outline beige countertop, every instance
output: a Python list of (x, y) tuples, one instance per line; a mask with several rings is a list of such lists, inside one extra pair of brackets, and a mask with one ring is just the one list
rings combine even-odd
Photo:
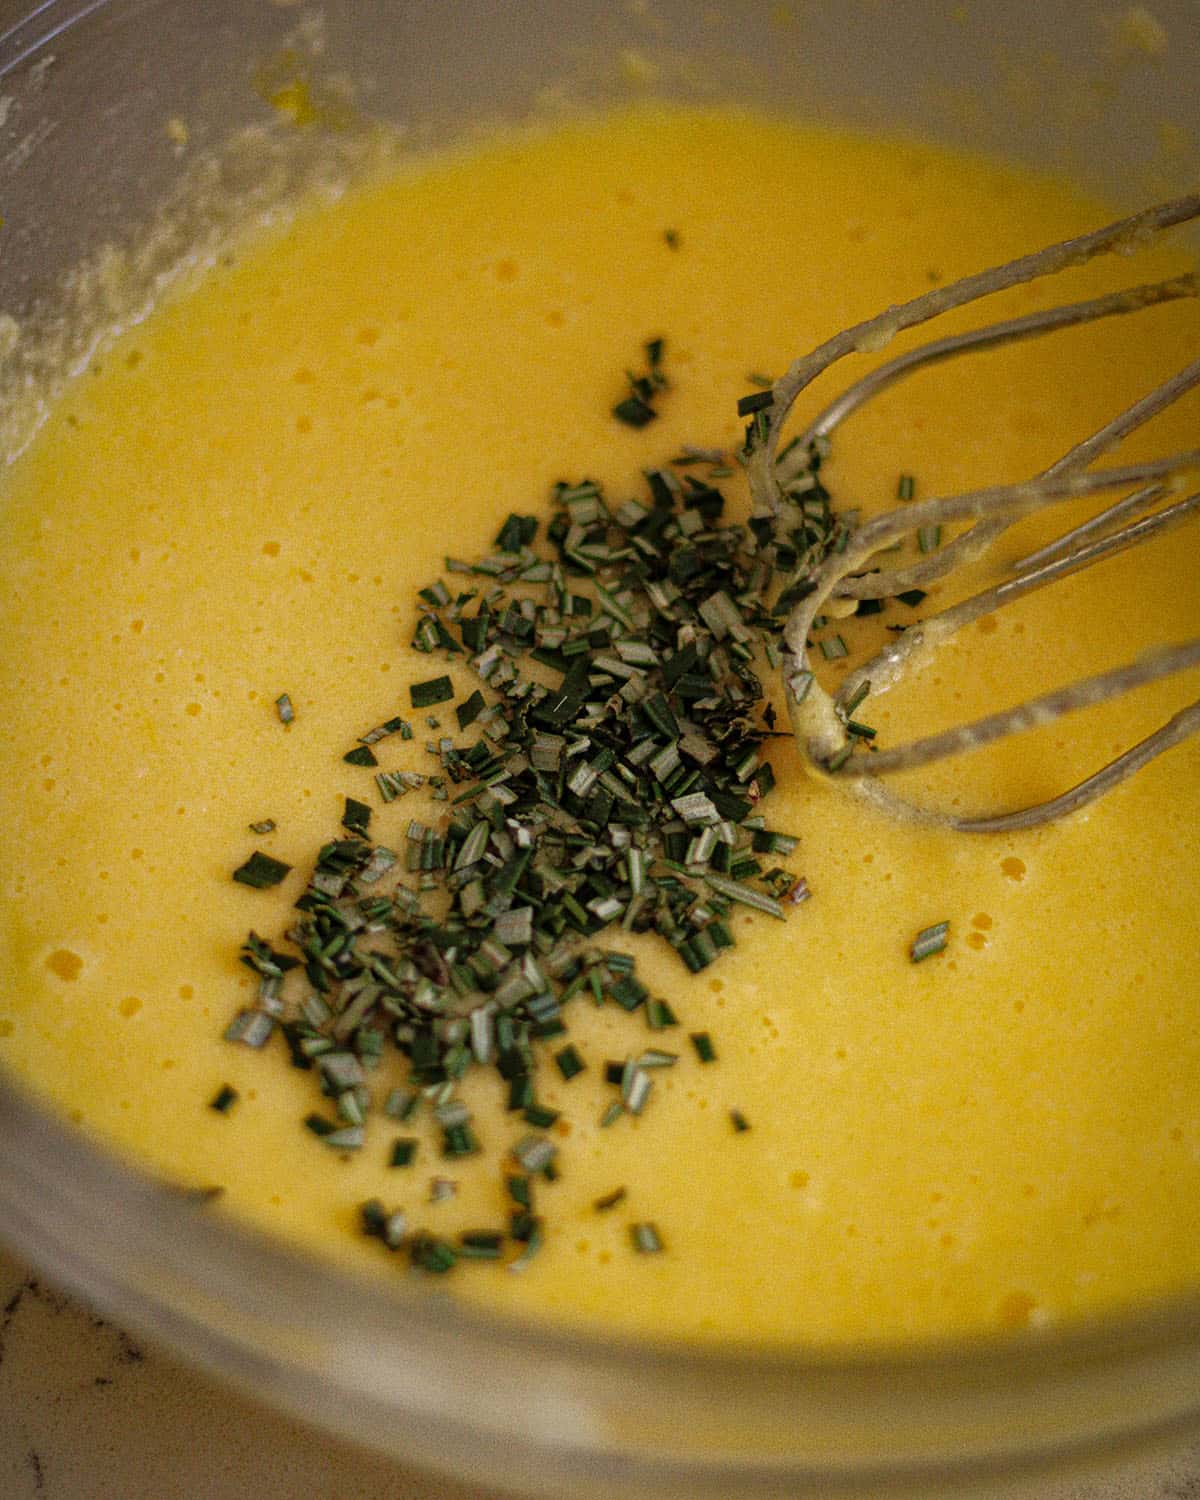
[[(228, 1500), (497, 1500), (496, 1496), (412, 1472), (254, 1404), (145, 1345), (46, 1285), (10, 1256), (0, 1250), (0, 1497), (4, 1500)], [(1034, 1500), (1200, 1500), (1200, 1447), (1138, 1466), (1117, 1480), (1056, 1483), (1039, 1492)]]
[(441, 1479), (433, 1480), (341, 1443), (298, 1422), (257, 1405), (141, 1343), (48, 1286), (0, 1250), (0, 1498), (6, 1500), (245, 1500), (493, 1500), (492, 1496)]

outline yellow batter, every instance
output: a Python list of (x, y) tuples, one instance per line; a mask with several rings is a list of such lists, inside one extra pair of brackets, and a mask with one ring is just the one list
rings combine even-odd
[[(916, 144), (867, 141), (742, 117), (643, 110), (430, 162), (298, 216), (293, 225), (125, 334), (75, 384), (6, 481), (1, 555), (0, 1061), (86, 1129), (173, 1178), (224, 1186), (227, 1209), (344, 1262), (399, 1276), (401, 1264), (357, 1232), (357, 1204), (375, 1194), (439, 1233), (498, 1222), (505, 1209), (496, 1162), (521, 1129), (503, 1111), (492, 1073), (467, 1081), (485, 1158), (444, 1163), (427, 1128), (414, 1166), (389, 1170), (390, 1122), (374, 1120), (366, 1149), (344, 1160), (299, 1125), (319, 1102), (313, 1076), (220, 1039), (254, 982), (236, 957), (247, 928), (278, 936), (318, 843), (335, 834), (346, 792), (374, 802), (370, 774), (340, 761), (363, 729), (408, 707), (407, 685), (443, 668), (410, 650), (416, 588), (437, 578), (444, 553), (482, 554), (508, 511), (542, 511), (554, 480), (592, 475), (619, 502), (684, 442), (736, 446), (747, 372), (773, 372), (828, 333), (933, 284), (1102, 222), (1109, 215), (1054, 183)], [(786, 923), (738, 914), (738, 948), (694, 980), (660, 944), (631, 940), (643, 979), (680, 1014), (681, 1032), (650, 1036), (642, 1017), (576, 1004), (571, 1037), (594, 1065), (568, 1084), (548, 1067), (539, 1094), (561, 1110), (561, 1181), (540, 1193), (549, 1239), (526, 1273), (466, 1265), (443, 1283), (498, 1308), (637, 1331), (765, 1341), (892, 1339), (1042, 1323), (1194, 1284), (1200, 1271), (1200, 1028), (1196, 1027), (1200, 745), (1185, 746), (1068, 826), (1017, 837), (969, 838), (892, 825), (804, 778), (786, 740), (777, 742), (769, 825), (802, 835), (793, 864), (816, 893)], [(1188, 357), (1200, 333), (1195, 307), (1177, 303), (1138, 320), (944, 368), (884, 399), (843, 431), (829, 481), (843, 504), (880, 509), (908, 471), (926, 495), (1034, 472)], [(1163, 640), (1194, 634), (1200, 603), (1195, 537), (1182, 536), (973, 628), (930, 678), (872, 706), (883, 736), (995, 706)], [(933, 780), (951, 798), (1023, 801), (1068, 784), (1197, 691), (1173, 685)], [(681, 1052), (644, 1115), (600, 1132), (601, 1061), (656, 1042)], [(613, 422), (624, 376), (649, 337), (663, 336), (672, 388), (643, 432)], [(1167, 252), (1012, 295), (995, 315), (1180, 266)], [(298, 868), (275, 893), (234, 885), (229, 873), (256, 845)], [(416, 795), (376, 812), (373, 836), (396, 845), (409, 819), (437, 813)], [(918, 966), (906, 954), (917, 930), (948, 917), (949, 951)], [(1194, 400), (1138, 442), (1183, 447), (1198, 414)], [(384, 766), (430, 770), (416, 743), (387, 742)], [(655, 1221), (665, 1253), (634, 1254), (628, 1224)], [(710, 1031), (719, 1061), (702, 1067), (685, 1036)], [(431, 1176), (457, 1179), (453, 1201), (426, 1204)], [(226, 1081), (242, 1095), (226, 1117), (206, 1107)], [(605, 1215), (592, 1200), (622, 1184), (628, 1199)], [(285, 730), (273, 703), (286, 690), (297, 717)], [(740, 478), (725, 482), (734, 510), (746, 506)], [(257, 839), (246, 825), (270, 817), (279, 831)], [(869, 642), (849, 631), (853, 665)]]

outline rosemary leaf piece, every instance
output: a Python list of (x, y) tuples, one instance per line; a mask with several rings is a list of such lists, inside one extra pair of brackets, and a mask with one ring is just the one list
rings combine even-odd
[(389, 1166), (393, 1168), (405, 1168), (411, 1165), (416, 1155), (418, 1144), (417, 1139), (412, 1137), (398, 1137), (393, 1143), (389, 1157)]
[[(624, 424), (636, 428), (646, 427), (658, 415), (652, 403), (659, 392), (667, 387), (667, 381), (661, 370), (664, 343), (661, 338), (648, 340), (643, 346), (648, 366), (648, 374), (638, 376), (628, 371), (626, 376), (630, 394), (612, 408), (612, 414)], [(579, 520), (579, 512), (574, 517)]]
[(290, 872), (292, 867), (257, 850), (237, 869), (233, 872), (233, 880), (256, 889), (266, 889), (279, 884)]
[(656, 1030), (669, 1028), (678, 1024), (676, 1017), (668, 1002), (660, 998), (651, 998), (646, 1003), (647, 1022), (652, 1029)]
[(346, 797), (342, 820), (342, 824), (348, 831), (366, 838), (372, 813), (370, 806), (350, 797)]
[(659, 1230), (654, 1223), (647, 1221), (630, 1225), (630, 1234), (633, 1245), (637, 1252), (643, 1254), (650, 1254), (662, 1252), (664, 1247)]
[(710, 1035), (706, 1032), (689, 1033), (690, 1039), (701, 1063), (710, 1063), (716, 1060), (716, 1051)]
[(414, 709), (421, 709), (451, 700), (453, 696), (453, 688), (448, 674), (418, 683), (411, 684), (409, 689), (411, 704)]
[(463, 1231), (459, 1237), (459, 1257), (463, 1259), (498, 1260), (502, 1259), (504, 1235), (494, 1231)]
[(746, 417), (765, 410), (774, 405), (774, 395), (771, 389), (756, 391), (740, 398), (737, 403), (737, 411), (739, 416)]
[(525, 1247), (520, 1256), (510, 1262), (508, 1268), (511, 1272), (519, 1273), (524, 1271), (538, 1252), (543, 1242), (543, 1233), (540, 1220), (533, 1219), (524, 1238), (525, 1242)]
[(559, 1112), (534, 1103), (526, 1107), (523, 1112), (523, 1119), (529, 1124), (539, 1129), (547, 1129), (554, 1125), (560, 1117)]
[(455, 711), (460, 732), (476, 721), (485, 706), (485, 702), (482, 693), (476, 689), (465, 701), (457, 706)]
[(399, 733), (402, 739), (410, 739), (412, 735), (411, 726), (399, 716), (392, 718), (370, 730), (359, 738), (360, 744), (370, 747), (383, 739), (395, 733)]
[(513, 1148), (512, 1154), (525, 1173), (532, 1174), (545, 1171), (553, 1162), (557, 1154), (557, 1146), (544, 1135), (528, 1135), (520, 1140)]
[(949, 920), (944, 920), (919, 931), (911, 946), (910, 953), (911, 962), (917, 963), (944, 951), (948, 944)]
[(937, 550), (941, 546), (942, 528), (938, 525), (920, 527), (917, 533), (918, 549), (923, 554), (927, 554)]
[(555, 1054), (555, 1062), (565, 1082), (569, 1081), (580, 1073), (584, 1071), (586, 1066), (574, 1044), (569, 1044)]
[(240, 1012), (228, 1026), (224, 1033), (225, 1040), (239, 1043), (255, 1050), (262, 1048), (270, 1038), (275, 1028), (275, 1020), (264, 1011), (245, 1009)]
[(731, 900), (758, 910), (782, 920), (786, 915), (785, 910), (780, 901), (743, 883), (706, 872), (704, 880), (715, 891)]
[(342, 758), (345, 763), (362, 767), (373, 767), (378, 765), (378, 760), (369, 745), (361, 744), (344, 754)]
[(433, 1274), (443, 1274), (453, 1269), (459, 1258), (458, 1253), (452, 1245), (445, 1241), (429, 1234), (414, 1235), (409, 1244), (409, 1257), (413, 1267)]
[(657, 414), (649, 404), (637, 396), (630, 396), (613, 405), (613, 415), (624, 424), (636, 428), (642, 428), (654, 420)]

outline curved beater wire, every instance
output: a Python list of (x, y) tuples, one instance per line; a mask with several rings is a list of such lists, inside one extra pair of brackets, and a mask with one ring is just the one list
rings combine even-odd
[[(1182, 487), (1185, 475), (1200, 472), (1200, 448), (1140, 464), (1096, 471), (1087, 467), (1200, 383), (1200, 360), (1196, 360), (1081, 442), (1039, 475), (1023, 483), (907, 505), (852, 531), (844, 548), (824, 561), (784, 626), (784, 675), (788, 704), (802, 750), (820, 771), (860, 779), (925, 766), (1200, 664), (1200, 638), (1148, 653), (1133, 663), (905, 746), (857, 757), (846, 721), (868, 690), (882, 691), (972, 620), (1187, 521), (1200, 512), (1200, 491), (1143, 515)], [(925, 294), (837, 335), (794, 364), (772, 388), (772, 406), (758, 413), (748, 435), (746, 459), (756, 515), (774, 516), (803, 498), (811, 452), (850, 414), (905, 376), (935, 363), (1200, 293), (1200, 279), (1190, 274), (991, 325), (928, 343), (877, 368), (841, 394), (776, 458), (782, 427), (799, 393), (846, 354), (881, 349), (895, 333), (999, 291), (1108, 253), (1136, 248), (1156, 233), (1200, 216), (1200, 194), (1192, 194)], [(1026, 515), (1083, 495), (1128, 491), (1098, 514), (1008, 567), (1012, 577), (912, 627), (846, 680), (833, 698), (820, 687), (808, 665), (808, 632), (828, 601), (885, 598), (936, 580), (983, 555), (1010, 526)], [(990, 817), (934, 819), (963, 832), (1001, 832), (1057, 820), (1094, 800), (1200, 728), (1200, 700), (1082, 782), (1047, 802)], [(914, 531), (964, 520), (974, 523), (936, 553), (904, 568), (862, 574), (879, 552)], [(893, 812), (930, 821), (935, 816), (875, 785), (871, 794)]]

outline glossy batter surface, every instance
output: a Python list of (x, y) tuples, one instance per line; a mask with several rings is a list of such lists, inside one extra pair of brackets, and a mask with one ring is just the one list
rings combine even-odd
[[(426, 1126), (414, 1166), (389, 1171), (386, 1121), (352, 1159), (325, 1150), (299, 1123), (318, 1102), (314, 1077), (220, 1039), (253, 982), (236, 955), (247, 928), (279, 935), (317, 844), (336, 834), (344, 794), (373, 799), (369, 773), (341, 763), (356, 734), (408, 706), (408, 684), (433, 672), (411, 648), (415, 590), (438, 576), (444, 554), (484, 553), (507, 512), (542, 510), (553, 481), (593, 476), (619, 501), (684, 443), (738, 445), (737, 395), (831, 332), (928, 286), (1104, 221), (1106, 211), (1047, 181), (918, 145), (814, 133), (751, 118), (643, 110), (430, 162), (298, 216), (293, 225), (126, 334), (76, 384), (4, 484), (1, 571), (0, 1061), (83, 1127), (172, 1178), (223, 1186), (228, 1211), (382, 1276), (403, 1272), (356, 1228), (358, 1203), (375, 1194), (443, 1233), (494, 1221), (505, 1211), (496, 1163), (523, 1128), (505, 1115), (494, 1076), (467, 1082), (486, 1158), (446, 1164)], [(1193, 1284), (1200, 1273), (1200, 1037), (1195, 960), (1200, 890), (1200, 747), (1192, 743), (1068, 826), (1021, 836), (973, 839), (893, 824), (812, 782), (780, 739), (769, 823), (802, 836), (795, 864), (815, 893), (785, 924), (738, 915), (738, 948), (696, 979), (654, 942), (631, 940), (644, 980), (680, 1014), (679, 1053), (644, 1116), (601, 1132), (602, 1060), (652, 1043), (641, 1018), (576, 1004), (571, 1035), (592, 1066), (567, 1084), (550, 1067), (539, 1093), (561, 1110), (561, 1181), (542, 1192), (548, 1243), (523, 1275), (488, 1265), (460, 1268), (454, 1289), (521, 1314), (733, 1341), (893, 1339), (1049, 1321)], [(937, 371), (887, 397), (844, 429), (828, 473), (837, 498), (867, 511), (891, 506), (902, 471), (927, 495), (1033, 473), (1190, 356), (1200, 330), (1194, 307), (1178, 303), (1141, 318)], [(1185, 534), (977, 625), (922, 680), (877, 701), (872, 719), (884, 738), (993, 707), (1196, 629), (1200, 600), (1195, 537)], [(1067, 785), (1197, 692), (1193, 681), (1051, 730), (925, 783), (964, 804), (1027, 800)], [(657, 335), (671, 382), (656, 422), (636, 433), (609, 415), (644, 340)], [(1180, 253), (1091, 269), (994, 304), (996, 315), (1183, 265)], [(249, 891), (229, 876), (256, 845), (298, 868), (276, 892)], [(437, 814), (416, 795), (376, 812), (374, 836), (395, 844), (410, 818)], [(1195, 401), (1138, 438), (1141, 451), (1189, 442)], [(913, 966), (907, 948), (919, 928), (949, 918), (948, 952)], [(429, 770), (419, 734), (380, 753), (384, 767)], [(635, 1255), (627, 1227), (656, 1221), (666, 1252)], [(702, 1067), (685, 1033), (709, 1030), (719, 1059)], [(428, 1206), (430, 1177), (455, 1177), (457, 1198)], [(226, 1081), (242, 1095), (227, 1117), (206, 1107)], [(620, 1185), (629, 1198), (607, 1215), (592, 1200)], [(877, 638), (848, 628), (852, 666)], [(285, 730), (272, 705), (285, 691), (297, 712)], [(725, 483), (735, 512), (746, 502), (738, 477)], [(403, 1078), (395, 1057), (375, 1086)]]

